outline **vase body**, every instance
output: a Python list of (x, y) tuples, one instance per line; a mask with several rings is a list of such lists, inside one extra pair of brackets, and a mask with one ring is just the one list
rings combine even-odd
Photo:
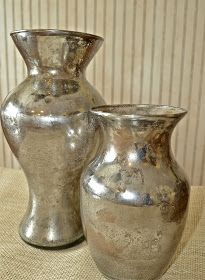
[(177, 248), (185, 225), (189, 195), (189, 185), (183, 171), (176, 162), (171, 152), (170, 141), (172, 130), (185, 113), (183, 109), (165, 106), (133, 105), (121, 105), (117, 106), (101, 106), (91, 111), (91, 116), (96, 119), (99, 124), (98, 129), (101, 133), (101, 145), (95, 158), (84, 171), (81, 180), (81, 215), (85, 234), (91, 254), (99, 269), (103, 274), (110, 278), (123, 280), (132, 279), (149, 280), (158, 279), (166, 270)]
[(56, 30), (28, 30), (24, 31), (18, 31), (11, 34), (12, 38), (27, 64), (28, 72), (28, 77), (8, 95), (2, 106), (1, 117), (3, 130), (11, 149), (18, 160), (26, 176), (29, 187), (29, 201), (26, 213), (20, 225), (20, 236), (27, 242), (34, 245), (51, 248), (69, 245), (81, 238), (83, 234), (80, 216), (79, 193), (79, 179), (86, 159), (89, 155), (92, 144), (92, 130), (88, 130), (87, 113), (88, 109), (96, 104), (104, 104), (104, 101), (97, 91), (87, 81), (84, 74), (86, 67), (102, 43), (102, 38), (89, 34)]

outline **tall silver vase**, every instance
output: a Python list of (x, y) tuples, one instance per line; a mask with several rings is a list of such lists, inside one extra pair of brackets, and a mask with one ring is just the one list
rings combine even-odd
[(102, 44), (103, 39), (97, 36), (84, 33), (56, 30), (21, 30), (10, 34), (25, 61), (28, 69), (28, 77), (8, 95), (2, 106), (1, 117), (4, 133), (9, 144), (20, 164), (26, 176), (29, 187), (29, 201), (26, 213), (20, 225), (20, 236), (27, 242), (34, 245), (51, 248), (68, 245), (80, 239), (83, 235), (79, 210), (79, 181), (83, 166), (93, 144), (92, 131), (88, 130), (87, 111), (91, 106), (104, 104), (104, 100), (86, 79), (84, 74), (86, 67)]
[(173, 156), (170, 145), (172, 131), (180, 119), (185, 115), (186, 111), (182, 109), (168, 106), (140, 105), (120, 105), (118, 106), (102, 106), (92, 110), (91, 115), (99, 124), (97, 129), (101, 131), (99, 150), (95, 160), (91, 162), (83, 173), (81, 181), (81, 211), (84, 230), (91, 254), (101, 272), (112, 279), (128, 280), (151, 280), (158, 279), (167, 269), (179, 243), (185, 224), (190, 190), (185, 174), (179, 166)]

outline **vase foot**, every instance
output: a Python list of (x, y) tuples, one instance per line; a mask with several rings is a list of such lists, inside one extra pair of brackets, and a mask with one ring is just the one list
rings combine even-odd
[[(101, 272), (101, 274), (106, 278), (104, 279), (111, 280), (132, 280), (134, 279), (122, 278), (116, 278), (110, 277)], [(161, 277), (156, 277), (158, 278), (149, 279), (152, 280), (160, 280)], [(141, 280), (139, 277), (139, 279), (135, 278), (135, 280)]]
[[(140, 278), (135, 278), (137, 277), (133, 278), (118, 278), (106, 275), (103, 271), (98, 268), (98, 269), (100, 272), (105, 278), (105, 279), (110, 280), (143, 280)], [(148, 280), (160, 280), (162, 276), (161, 274), (161, 276), (155, 278), (151, 278)]]
[(33, 242), (21, 236), (21, 234), (19, 234), (22, 240), (27, 244), (38, 249), (49, 250), (59, 250), (66, 249), (76, 246), (84, 241), (85, 239), (84, 235), (82, 235), (78, 238), (72, 242), (66, 243), (68, 244), (56, 245), (52, 246), (48, 244), (49, 245), (44, 245), (36, 244)]

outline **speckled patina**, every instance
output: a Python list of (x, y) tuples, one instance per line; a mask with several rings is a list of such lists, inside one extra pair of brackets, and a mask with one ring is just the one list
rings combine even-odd
[(110, 278), (124, 280), (149, 280), (158, 279), (166, 270), (175, 252), (185, 226), (189, 197), (189, 185), (184, 173), (175, 160), (171, 151), (171, 134), (178, 121), (185, 115), (186, 111), (182, 109), (168, 106), (142, 105), (120, 105), (118, 106), (102, 106), (92, 110), (90, 114), (98, 124), (96, 128), (99, 132), (100, 140), (99, 151), (95, 159), (84, 171), (81, 181), (81, 210), (84, 230), (91, 254), (101, 272)]
[(97, 91), (87, 81), (84, 74), (86, 67), (102, 43), (103, 39), (97, 36), (83, 33), (57, 30), (24, 30), (13, 32), (11, 35), (16, 45), (26, 62), (28, 70), (28, 77), (8, 95), (2, 106), (1, 116), (4, 133), (13, 152), (19, 161), (26, 175), (29, 186), (29, 202), (27, 211), (20, 225), (20, 235), (27, 242), (31, 244), (50, 248), (69, 245), (83, 236), (79, 209), (79, 184), (81, 172), (86, 160), (89, 156), (90, 149), (93, 145), (92, 129), (88, 130), (87, 110), (95, 105), (105, 104), (103, 100)]

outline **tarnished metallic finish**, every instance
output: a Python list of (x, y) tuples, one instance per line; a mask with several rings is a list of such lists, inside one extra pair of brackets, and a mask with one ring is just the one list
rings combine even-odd
[(112, 279), (129, 280), (133, 279), (148, 280), (158, 279), (167, 269), (179, 243), (185, 224), (189, 198), (189, 185), (184, 173), (175, 160), (171, 151), (170, 143), (172, 131), (177, 123), (186, 113), (184, 109), (166, 106), (144, 105), (118, 105), (114, 106), (102, 106), (91, 110), (91, 117), (99, 123), (95, 129), (101, 133), (99, 149), (97, 155), (84, 171), (81, 180), (81, 212), (84, 231), (92, 256), (101, 272)]
[(19, 161), (25, 173), (29, 186), (29, 202), (27, 211), (20, 225), (20, 235), (27, 242), (34, 245), (52, 248), (71, 244), (83, 236), (80, 216), (79, 189), (79, 184), (81, 172), (90, 151), (90, 144), (93, 150), (93, 137), (92, 130), (88, 128), (87, 110), (93, 106), (105, 104), (103, 100), (97, 91), (87, 81), (84, 74), (86, 67), (102, 43), (103, 39), (97, 36), (83, 33), (55, 30), (24, 30), (11, 33), (12, 38), (27, 64), (28, 72), (28, 77), (8, 95), (2, 106), (1, 118), (4, 132), (11, 149)]

